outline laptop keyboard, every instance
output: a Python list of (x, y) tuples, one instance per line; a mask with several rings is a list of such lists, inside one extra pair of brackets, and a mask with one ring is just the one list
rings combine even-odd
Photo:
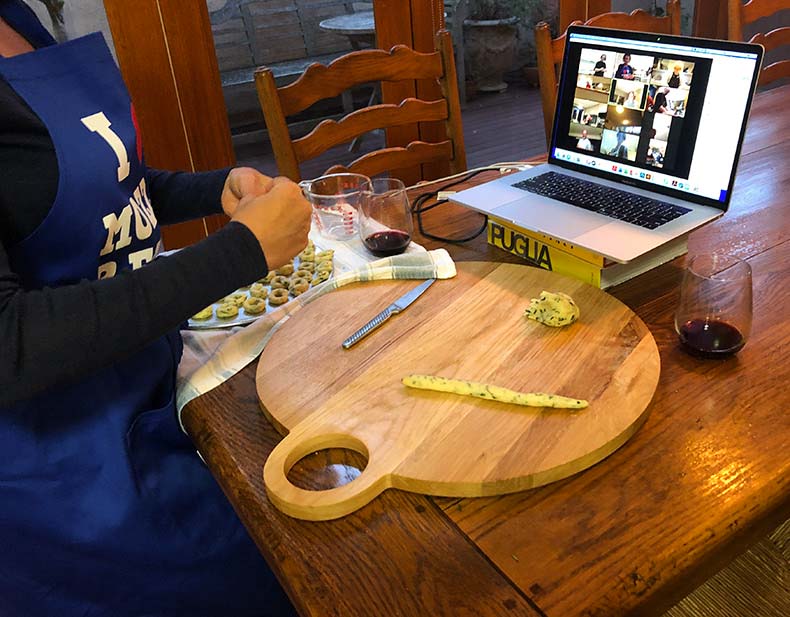
[(609, 187), (551, 171), (514, 184), (514, 187), (566, 203), (648, 229), (654, 229), (691, 211), (690, 209)]

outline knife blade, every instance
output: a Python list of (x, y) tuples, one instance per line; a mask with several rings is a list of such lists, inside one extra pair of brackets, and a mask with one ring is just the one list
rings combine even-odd
[(434, 283), (436, 279), (428, 279), (396, 300), (349, 337), (343, 341), (342, 346), (344, 349), (348, 349), (388, 320), (393, 315), (402, 312), (430, 287)]

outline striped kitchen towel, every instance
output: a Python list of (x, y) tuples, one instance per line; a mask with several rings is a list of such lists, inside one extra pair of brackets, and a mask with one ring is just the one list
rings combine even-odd
[[(231, 335), (216, 333), (214, 339), (222, 341), (203, 363), (182, 362), (177, 379), (177, 408), (180, 422), (181, 411), (188, 402), (212, 389), (236, 374), (259, 355), (280, 325), (303, 306), (338, 288), (355, 282), (391, 279), (404, 279), (453, 278), (456, 273), (455, 265), (445, 249), (438, 249), (425, 252), (406, 253), (373, 261), (348, 272), (340, 274), (309, 290), (276, 310), (264, 315), (248, 326), (239, 329)], [(196, 333), (192, 337), (185, 332), (185, 357), (193, 346), (198, 348), (192, 357), (206, 357), (206, 349), (211, 349), (212, 334)]]

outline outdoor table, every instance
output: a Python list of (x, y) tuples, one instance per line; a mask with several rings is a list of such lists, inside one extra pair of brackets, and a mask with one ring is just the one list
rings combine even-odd
[(374, 15), (373, 11), (363, 11), (355, 13), (345, 14), (323, 20), (319, 23), (319, 27), (325, 31), (345, 36), (349, 39), (352, 49), (357, 50), (375, 45), (375, 34)]

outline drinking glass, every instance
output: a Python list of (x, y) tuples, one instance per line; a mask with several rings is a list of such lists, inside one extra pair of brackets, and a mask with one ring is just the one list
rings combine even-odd
[(745, 344), (750, 334), (752, 321), (752, 276), (749, 264), (730, 255), (719, 253), (695, 255), (687, 262), (681, 287), (680, 301), (675, 314), (675, 328), (685, 349), (693, 355), (707, 358), (724, 357), (737, 353)]
[(366, 194), (361, 205), (359, 231), (361, 240), (367, 249), (375, 255), (381, 257), (399, 254), (405, 251), (409, 244), (413, 233), (413, 224), (407, 192), (403, 182), (395, 178), (378, 178), (371, 180), (372, 190)]
[(323, 237), (333, 240), (348, 240), (356, 236), (358, 228), (358, 211), (364, 195), (371, 190), (370, 179), (364, 175), (349, 173), (341, 173), (322, 176), (313, 180), (303, 181), (299, 184), (312, 207), (313, 221), (318, 231)]

